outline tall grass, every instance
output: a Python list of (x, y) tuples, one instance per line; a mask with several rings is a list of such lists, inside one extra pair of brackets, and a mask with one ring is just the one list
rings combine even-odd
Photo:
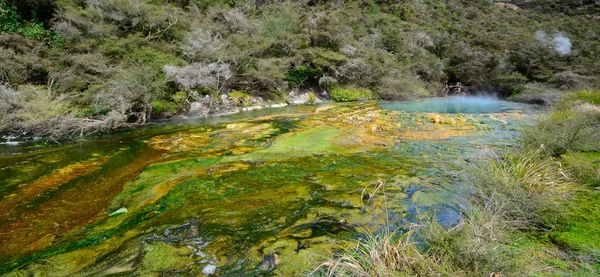
[(507, 228), (525, 229), (532, 228), (548, 228), (552, 226), (560, 214), (560, 192), (569, 179), (558, 161), (543, 155), (544, 147), (536, 150), (522, 150), (522, 152), (509, 154), (502, 158), (496, 155), (491, 158), (483, 159), (479, 166), (474, 168), (472, 174), (477, 192), (474, 199), (477, 206), (481, 208), (483, 213), (508, 221)]
[(600, 150), (600, 146), (597, 135), (599, 118), (582, 111), (571, 108), (566, 109), (556, 109), (540, 116), (532, 126), (528, 126), (521, 131), (521, 142), (525, 147), (534, 148), (538, 148), (542, 147), (544, 152), (552, 156), (557, 157), (571, 151), (595, 151)]

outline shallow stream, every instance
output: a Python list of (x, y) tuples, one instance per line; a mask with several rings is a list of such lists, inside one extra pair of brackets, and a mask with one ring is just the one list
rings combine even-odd
[(198, 120), (160, 123), (156, 126), (59, 145), (28, 143), (0, 146), (0, 274), (19, 276), (41, 273), (65, 276), (148, 275), (168, 275), (195, 276), (206, 274), (221, 276), (244, 275), (300, 275), (365, 230), (376, 231), (388, 220), (392, 228), (407, 227), (421, 215), (430, 211), (441, 224), (450, 227), (460, 222), (462, 200), (471, 190), (463, 170), (485, 149), (503, 149), (511, 145), (518, 123), (528, 119), (529, 107), (510, 103), (508, 110), (491, 104), (490, 110), (445, 107), (418, 112), (406, 103), (366, 103), (294, 107), (250, 112), (206, 121)]

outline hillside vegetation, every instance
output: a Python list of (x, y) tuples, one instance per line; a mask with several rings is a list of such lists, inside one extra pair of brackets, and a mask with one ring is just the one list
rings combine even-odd
[(442, 95), (448, 92), (445, 86), (460, 83), (470, 92), (491, 91), (505, 96), (528, 95), (597, 86), (600, 70), (600, 29), (597, 1), (511, 1), (518, 6), (508, 6), (486, 0), (434, 1), (304, 0), (300, 1), (234, 0), (0, 0), (0, 133), (63, 136), (109, 130), (130, 124), (143, 124), (155, 116), (168, 116), (187, 110), (191, 102), (208, 97), (222, 102), (226, 93), (260, 98), (266, 101), (285, 102), (290, 90), (313, 91), (324, 98), (329, 91), (336, 92), (334, 100), (399, 99)]

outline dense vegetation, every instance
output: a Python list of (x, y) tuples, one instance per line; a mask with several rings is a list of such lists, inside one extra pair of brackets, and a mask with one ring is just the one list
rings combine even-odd
[(600, 69), (600, 26), (597, 14), (598, 4), (593, 1), (512, 1), (523, 8), (503, 7), (486, 0), (437, 1), (307, 0), (300, 1), (198, 0), (2, 0), (0, 7), (0, 132), (14, 134), (30, 133), (44, 135), (81, 134), (116, 128), (125, 124), (143, 124), (153, 116), (167, 116), (188, 109), (190, 103), (207, 95), (218, 102), (225, 99), (219, 95), (234, 91), (269, 101), (284, 102), (291, 89), (314, 92), (322, 97), (331, 91), (333, 100), (400, 99), (446, 94), (445, 86), (461, 83), (471, 92), (492, 91), (506, 96), (595, 86)]
[(334, 254), (331, 260), (320, 265), (312, 272), (312, 276), (598, 276), (600, 272), (600, 245), (597, 239), (600, 234), (600, 211), (598, 205), (600, 198), (600, 103), (600, 91), (582, 90), (563, 96), (559, 103), (521, 131), (519, 147), (507, 153), (497, 154), (485, 147), (482, 151), (479, 160), (474, 163), (470, 173), (475, 192), (462, 209), (463, 218), (459, 224), (448, 229), (441, 226), (427, 214), (413, 228), (390, 230), (388, 225), (381, 233), (368, 233), (346, 249)]

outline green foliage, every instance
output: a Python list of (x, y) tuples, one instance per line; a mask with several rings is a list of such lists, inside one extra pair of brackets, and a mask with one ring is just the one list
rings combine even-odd
[(239, 105), (245, 106), (249, 104), (252, 98), (251, 96), (241, 91), (234, 91), (227, 93), (227, 95), (235, 103)]
[[(156, 99), (172, 100), (174, 94), (183, 89), (188, 94), (210, 76), (210, 65), (228, 65), (227, 74), (218, 76), (209, 87), (214, 91), (242, 90), (252, 96), (281, 101), (283, 92), (296, 87), (330, 90), (335, 87), (364, 89), (376, 92), (376, 97), (387, 100), (434, 96), (447, 84), (461, 83), (471, 92), (482, 90), (498, 91), (503, 95), (515, 95), (515, 100), (538, 103), (550, 103), (553, 96), (533, 95), (533, 91), (547, 90), (552, 94), (559, 94), (568, 89), (595, 87), (599, 75), (600, 25), (589, 24), (584, 12), (590, 5), (575, 2), (550, 4), (543, 1), (517, 1), (524, 8), (516, 11), (497, 7), (488, 1), (350, 1), (280, 1), (231, 1), (179, 0), (157, 1), (119, 0), (94, 1), (66, 0), (5, 0), (0, 3), (0, 81), (15, 88), (20, 85), (50, 85), (55, 94), (69, 94), (65, 101), (81, 109), (96, 104), (97, 95), (113, 85), (118, 71), (143, 67), (148, 69), (153, 83), (148, 85), (149, 102), (142, 98), (134, 105), (138, 111)], [(555, 49), (553, 37), (560, 33), (572, 41), (572, 53), (563, 55)], [(193, 64), (206, 66), (191, 66), (165, 77), (164, 66), (181, 67)], [(550, 6), (559, 7), (566, 15), (551, 11)], [(548, 38), (537, 38), (538, 31), (544, 31)], [(583, 101), (596, 103), (593, 94)], [(357, 96), (339, 96), (344, 102)], [(178, 81), (194, 80), (190, 83), (174, 82), (175, 75)]]
[(304, 85), (313, 85), (318, 82), (319, 78), (323, 75), (324, 71), (320, 69), (302, 65), (303, 66), (297, 66), (290, 70), (286, 74), (286, 79), (292, 87), (298, 87)]
[(35, 10), (32, 11), (31, 20), (23, 20), (17, 12), (16, 8), (0, 2), (0, 34), (18, 33), (28, 38), (39, 40), (46, 40), (51, 43), (61, 43), (62, 39), (51, 31), (46, 29), (43, 23), (38, 20)]
[(176, 103), (164, 100), (155, 100), (151, 102), (152, 106), (152, 110), (154, 114), (159, 114), (172, 113), (176, 112), (177, 108), (177, 104)]
[(329, 92), (330, 96), (333, 101), (340, 102), (347, 102), (360, 101), (371, 100), (375, 98), (373, 92), (367, 89), (351, 88), (333, 87)]

